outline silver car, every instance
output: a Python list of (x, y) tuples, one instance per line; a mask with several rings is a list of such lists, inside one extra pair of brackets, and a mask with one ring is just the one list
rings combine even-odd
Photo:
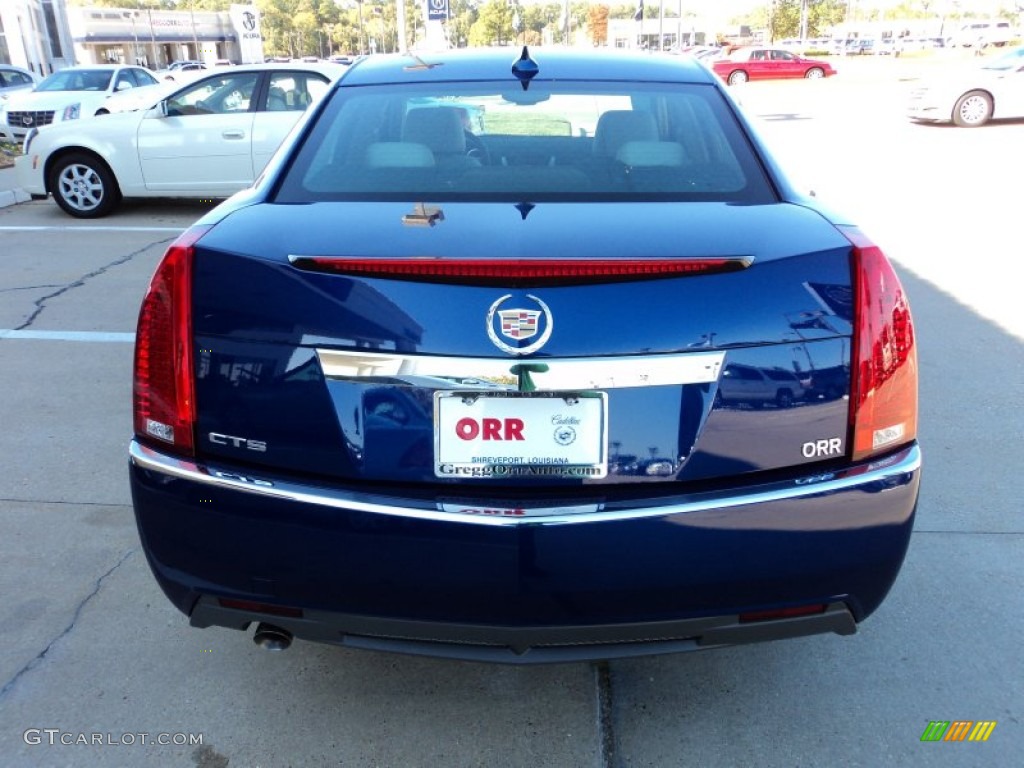
[[(40, 79), (34, 72), (10, 65), (0, 64), (0, 113), (4, 112), (9, 96), (20, 91), (27, 91), (33, 89)], [(0, 139), (14, 140), (14, 136), (5, 134), (3, 127), (5, 120), (0, 116)]]

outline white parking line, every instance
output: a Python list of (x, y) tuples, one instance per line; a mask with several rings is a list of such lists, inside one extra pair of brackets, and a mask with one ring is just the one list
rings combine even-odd
[(124, 232), (155, 232), (182, 233), (188, 226), (175, 227), (114, 226), (24, 226), (12, 225), (10, 226), (0, 226), (0, 232)]
[(64, 341), (118, 343), (133, 343), (135, 339), (135, 333), (99, 332), (55, 331), (43, 331), (4, 329), (0, 329), (0, 339), (19, 339)]

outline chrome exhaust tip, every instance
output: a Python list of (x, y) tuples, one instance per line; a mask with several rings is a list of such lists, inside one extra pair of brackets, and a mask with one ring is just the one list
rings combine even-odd
[(279, 627), (270, 624), (260, 623), (257, 628), (254, 634), (253, 639), (256, 644), (262, 648), (269, 651), (282, 651), (288, 649), (292, 643), (293, 635), (288, 631)]

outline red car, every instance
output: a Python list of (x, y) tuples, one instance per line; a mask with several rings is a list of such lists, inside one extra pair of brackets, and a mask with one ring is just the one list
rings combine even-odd
[(805, 58), (786, 50), (775, 48), (761, 48), (752, 47), (737, 49), (726, 58), (715, 61), (712, 65), (714, 72), (731, 85), (755, 79), (797, 78), (818, 79), (836, 74), (835, 69), (826, 61)]

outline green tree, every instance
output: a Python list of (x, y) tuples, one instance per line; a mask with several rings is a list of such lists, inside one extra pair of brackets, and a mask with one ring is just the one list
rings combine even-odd
[(846, 0), (811, 0), (808, 7), (808, 30), (807, 34), (809, 38), (825, 37), (830, 33), (832, 28), (843, 23), (846, 19), (848, 4)]
[(519, 39), (529, 45), (540, 45), (543, 41), (543, 33), (549, 22), (545, 7), (540, 5), (520, 6), (521, 27)]
[(446, 30), (451, 47), (464, 47), (468, 45), (470, 31), (478, 16), (478, 0), (449, 0), (449, 18), (446, 24)]
[(470, 46), (504, 45), (514, 41), (515, 35), (512, 25), (515, 9), (504, 0), (490, 0), (480, 8), (478, 18), (470, 29), (469, 40)]
[(771, 12), (768, 22), (769, 41), (775, 41), (781, 39), (800, 36), (801, 5), (800, 0), (775, 0), (772, 4)]

